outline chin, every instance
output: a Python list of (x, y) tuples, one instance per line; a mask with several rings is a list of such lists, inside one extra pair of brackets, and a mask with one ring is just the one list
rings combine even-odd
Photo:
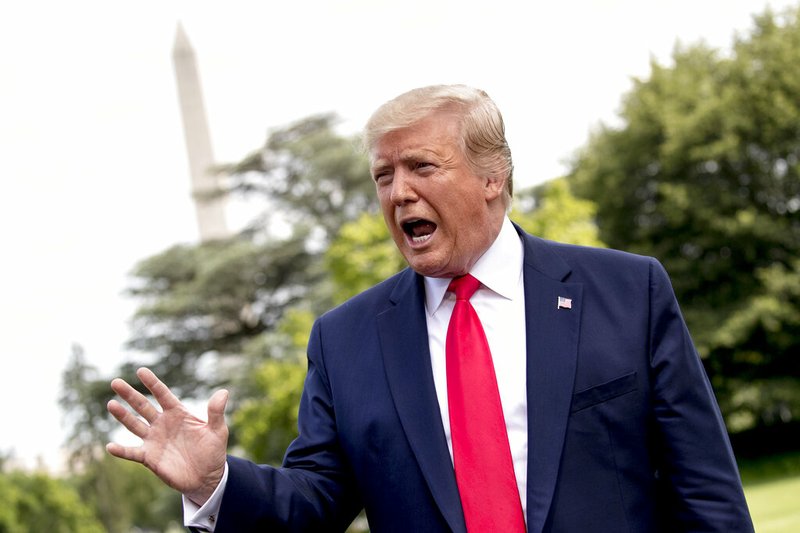
[(410, 268), (419, 274), (424, 276), (436, 278), (444, 278), (455, 277), (459, 272), (453, 273), (453, 269), (448, 266), (450, 265), (421, 260), (418, 257), (417, 260), (407, 260)]
[(423, 276), (434, 277), (438, 277), (438, 273), (442, 270), (440, 265), (432, 264), (428, 261), (423, 260), (419, 257), (415, 258), (406, 256), (406, 260), (412, 270)]

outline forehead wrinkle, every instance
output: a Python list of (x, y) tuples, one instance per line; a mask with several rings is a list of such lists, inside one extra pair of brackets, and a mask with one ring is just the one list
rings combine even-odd
[[(439, 161), (447, 163), (455, 161), (463, 150), (459, 143), (460, 124), (446, 124), (445, 128), (432, 131), (426, 126), (426, 122), (435, 118), (433, 114), (421, 121), (406, 127), (388, 132), (377, 140), (370, 154), (373, 168), (393, 167), (398, 162), (406, 164), (412, 161), (434, 157)], [(419, 130), (424, 127), (422, 137), (418, 137)]]
[(392, 168), (396, 163), (405, 164), (416, 162), (433, 158), (438, 161), (451, 161), (453, 156), (449, 157), (434, 149), (425, 147), (415, 148), (399, 149), (393, 150), (391, 154), (379, 155), (373, 160), (371, 166), (372, 170), (376, 170), (384, 168)]
[(405, 162), (417, 162), (421, 160), (428, 159), (432, 157), (439, 160), (443, 159), (443, 155), (437, 150), (430, 148), (426, 148), (412, 148), (402, 151), (399, 156), (400, 161)]

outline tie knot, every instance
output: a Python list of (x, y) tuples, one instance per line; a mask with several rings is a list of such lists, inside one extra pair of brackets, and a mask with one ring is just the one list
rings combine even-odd
[(481, 282), (471, 275), (467, 273), (466, 275), (457, 277), (452, 280), (447, 290), (455, 293), (457, 300), (469, 300), (479, 287)]

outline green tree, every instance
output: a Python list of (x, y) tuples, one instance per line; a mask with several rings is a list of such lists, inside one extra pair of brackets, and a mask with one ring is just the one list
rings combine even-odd
[(165, 532), (180, 525), (182, 503), (180, 495), (165, 485), (141, 465), (119, 460), (106, 454), (85, 465), (82, 469), (74, 471), (68, 479), (83, 503), (92, 510), (93, 515), (102, 523), (103, 529), (106, 533), (125, 533), (137, 530)]
[(105, 404), (112, 394), (107, 379), (101, 378), (97, 369), (87, 363), (82, 347), (75, 345), (70, 363), (62, 374), (62, 387), (60, 401), (68, 431), (65, 446), (69, 453), (70, 486), (76, 491), (81, 501), (101, 523), (104, 531), (111, 533), (123, 533), (135, 528), (144, 528), (156, 531), (163, 531), (165, 525), (180, 514), (180, 498), (140, 465), (116, 460), (105, 453), (104, 446), (111, 438), (112, 430), (116, 425), (106, 411)]
[(260, 201), (265, 209), (241, 233), (230, 239), (197, 244), (178, 245), (141, 261), (134, 269), (129, 294), (140, 303), (133, 319), (130, 347), (146, 355), (140, 360), (127, 363), (117, 372), (136, 387), (135, 368), (146, 363), (184, 399), (205, 398), (211, 389), (223, 385), (232, 389), (231, 443), (258, 461), (277, 462), (296, 432), (296, 410), (305, 370), (304, 350), (313, 317), (335, 304), (334, 286), (326, 272), (324, 252), (343, 226), (360, 215), (378, 210), (365, 156), (357, 148), (357, 139), (341, 136), (335, 131), (336, 119), (332, 114), (306, 118), (271, 133), (264, 146), (240, 162), (220, 168), (228, 175), (229, 193)]
[[(318, 313), (331, 306), (333, 301), (322, 260), (324, 251), (342, 225), (377, 206), (365, 156), (356, 150), (357, 141), (335, 133), (336, 118), (331, 114), (307, 118), (272, 133), (263, 147), (240, 162), (222, 168), (229, 174), (230, 192), (251, 198), (263, 196), (265, 212), (241, 233), (232, 239), (195, 245), (179, 245), (147, 259), (136, 267), (130, 294), (141, 302), (134, 318), (130, 347), (155, 356), (148, 364), (182, 396), (203, 397), (210, 387), (232, 382), (237, 370), (202, 373), (209, 357), (216, 369), (236, 367), (222, 360), (241, 364), (247, 343), (275, 330), (287, 310), (303, 302)], [(135, 363), (122, 370), (124, 375), (132, 375)]]
[[(568, 178), (578, 195), (596, 201), (600, 237), (611, 246), (658, 257), (670, 272), (676, 292), (732, 429), (800, 417), (800, 385), (787, 377), (800, 375), (797, 300), (776, 287), (800, 283), (796, 262), (800, 254), (800, 96), (800, 9), (792, 9), (779, 16), (769, 11), (755, 18), (753, 31), (736, 39), (728, 55), (701, 44), (674, 49), (671, 67), (652, 62), (650, 77), (636, 82), (622, 102), (620, 127), (601, 126), (575, 160)], [(754, 316), (753, 309), (774, 309), (768, 316)]]
[(237, 436), (237, 443), (251, 459), (262, 463), (279, 464), (287, 447), (297, 435), (297, 411), (306, 371), (305, 349), (315, 315), (310, 310), (297, 307), (287, 311), (277, 329), (252, 340), (246, 348), (252, 370), (244, 374), (239, 389), (246, 398), (237, 408), (231, 419), (231, 429)]
[[(242, 236), (229, 240), (193, 245), (178, 245), (140, 263), (134, 273), (138, 282), (129, 292), (141, 302), (133, 321), (133, 336), (129, 344), (132, 348), (156, 356), (149, 366), (181, 395), (199, 397), (206, 395), (210, 387), (215, 387), (228, 380), (228, 376), (220, 373), (203, 373), (202, 368), (209, 358), (237, 358), (249, 340), (276, 327), (285, 310), (309, 295), (320, 282), (321, 276), (315, 264), (315, 254), (308, 251), (304, 236), (295, 235), (284, 240), (262, 242)], [(130, 364), (123, 374), (132, 375), (136, 365)]]
[(2, 471), (0, 477), (0, 533), (27, 533), (31, 532), (74, 533), (101, 533), (105, 531), (102, 525), (94, 516), (90, 507), (83, 502), (76, 491), (65, 482), (52, 477), (44, 473), (28, 473), (20, 471)]
[(590, 200), (578, 198), (573, 195), (565, 178), (558, 178), (533, 188), (521, 191), (517, 195), (514, 208), (510, 217), (529, 233), (547, 239), (573, 244), (588, 246), (605, 246), (599, 238), (599, 232), (595, 219), (597, 209), (595, 204)]
[(69, 463), (72, 468), (78, 469), (97, 459), (104, 443), (108, 441), (113, 427), (105, 406), (112, 394), (107, 380), (102, 379), (97, 369), (87, 362), (83, 348), (75, 343), (72, 348), (72, 356), (62, 375), (59, 404), (64, 414), (64, 424), (68, 430), (65, 445), (69, 455)]
[[(292, 228), (315, 229), (314, 236), (324, 248), (343, 223), (353, 220), (366, 211), (377, 212), (377, 203), (366, 157), (360, 151), (358, 138), (345, 137), (336, 132), (337, 117), (331, 113), (306, 118), (271, 133), (264, 146), (238, 163), (221, 167), (230, 177), (230, 191), (250, 195), (256, 194), (265, 197)], [(271, 217), (261, 216), (251, 228), (268, 229), (256, 223), (269, 221)]]
[[(245, 378), (238, 389), (248, 397), (238, 407), (232, 418), (232, 428), (243, 451), (255, 460), (274, 464), (280, 462), (287, 446), (297, 436), (297, 410), (306, 370), (305, 349), (316, 314), (308, 305), (302, 304), (288, 310), (276, 329), (253, 339), (245, 349), (252, 369), (244, 374)], [(336, 237), (324, 254), (323, 263), (327, 278), (325, 283), (334, 303), (339, 303), (381, 281), (405, 267), (405, 261), (396, 249), (380, 214), (365, 212), (356, 219), (342, 225)]]
[(342, 226), (337, 237), (325, 253), (325, 264), (333, 283), (333, 298), (336, 303), (340, 303), (387, 278), (405, 268), (406, 262), (396, 247), (381, 214), (363, 213), (359, 218)]

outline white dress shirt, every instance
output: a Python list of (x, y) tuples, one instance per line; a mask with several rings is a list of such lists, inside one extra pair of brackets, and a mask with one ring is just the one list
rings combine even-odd
[(182, 496), (183, 505), (184, 523), (185, 527), (190, 527), (197, 528), (203, 531), (213, 532), (214, 530), (228, 476), (228, 464), (226, 462), (221, 480), (211, 496), (202, 507), (198, 506), (185, 496)]
[[(522, 507), (526, 516), (527, 449), (526, 331), (523, 280), (523, 245), (510, 220), (506, 217), (497, 239), (472, 268), (470, 273), (482, 283), (470, 300), (482, 322), (493, 359)], [(451, 279), (425, 277), (426, 314), (432, 370), (443, 424), (452, 461), (452, 448), (447, 397), (445, 348), (446, 333), (455, 300), (454, 294), (446, 292)], [(206, 504), (200, 507), (184, 497), (184, 522), (187, 527), (197, 527), (213, 532), (227, 479), (227, 463), (222, 480)]]
[[(492, 355), (523, 511), (526, 511), (527, 456), (526, 331), (523, 280), (523, 247), (519, 236), (507, 217), (497, 239), (472, 268), (470, 273), (482, 283), (470, 300), (482, 323)], [(427, 323), (433, 375), (443, 424), (452, 461), (452, 447), (447, 396), (445, 347), (448, 324), (455, 304), (455, 294), (446, 292), (451, 279), (425, 277)]]

